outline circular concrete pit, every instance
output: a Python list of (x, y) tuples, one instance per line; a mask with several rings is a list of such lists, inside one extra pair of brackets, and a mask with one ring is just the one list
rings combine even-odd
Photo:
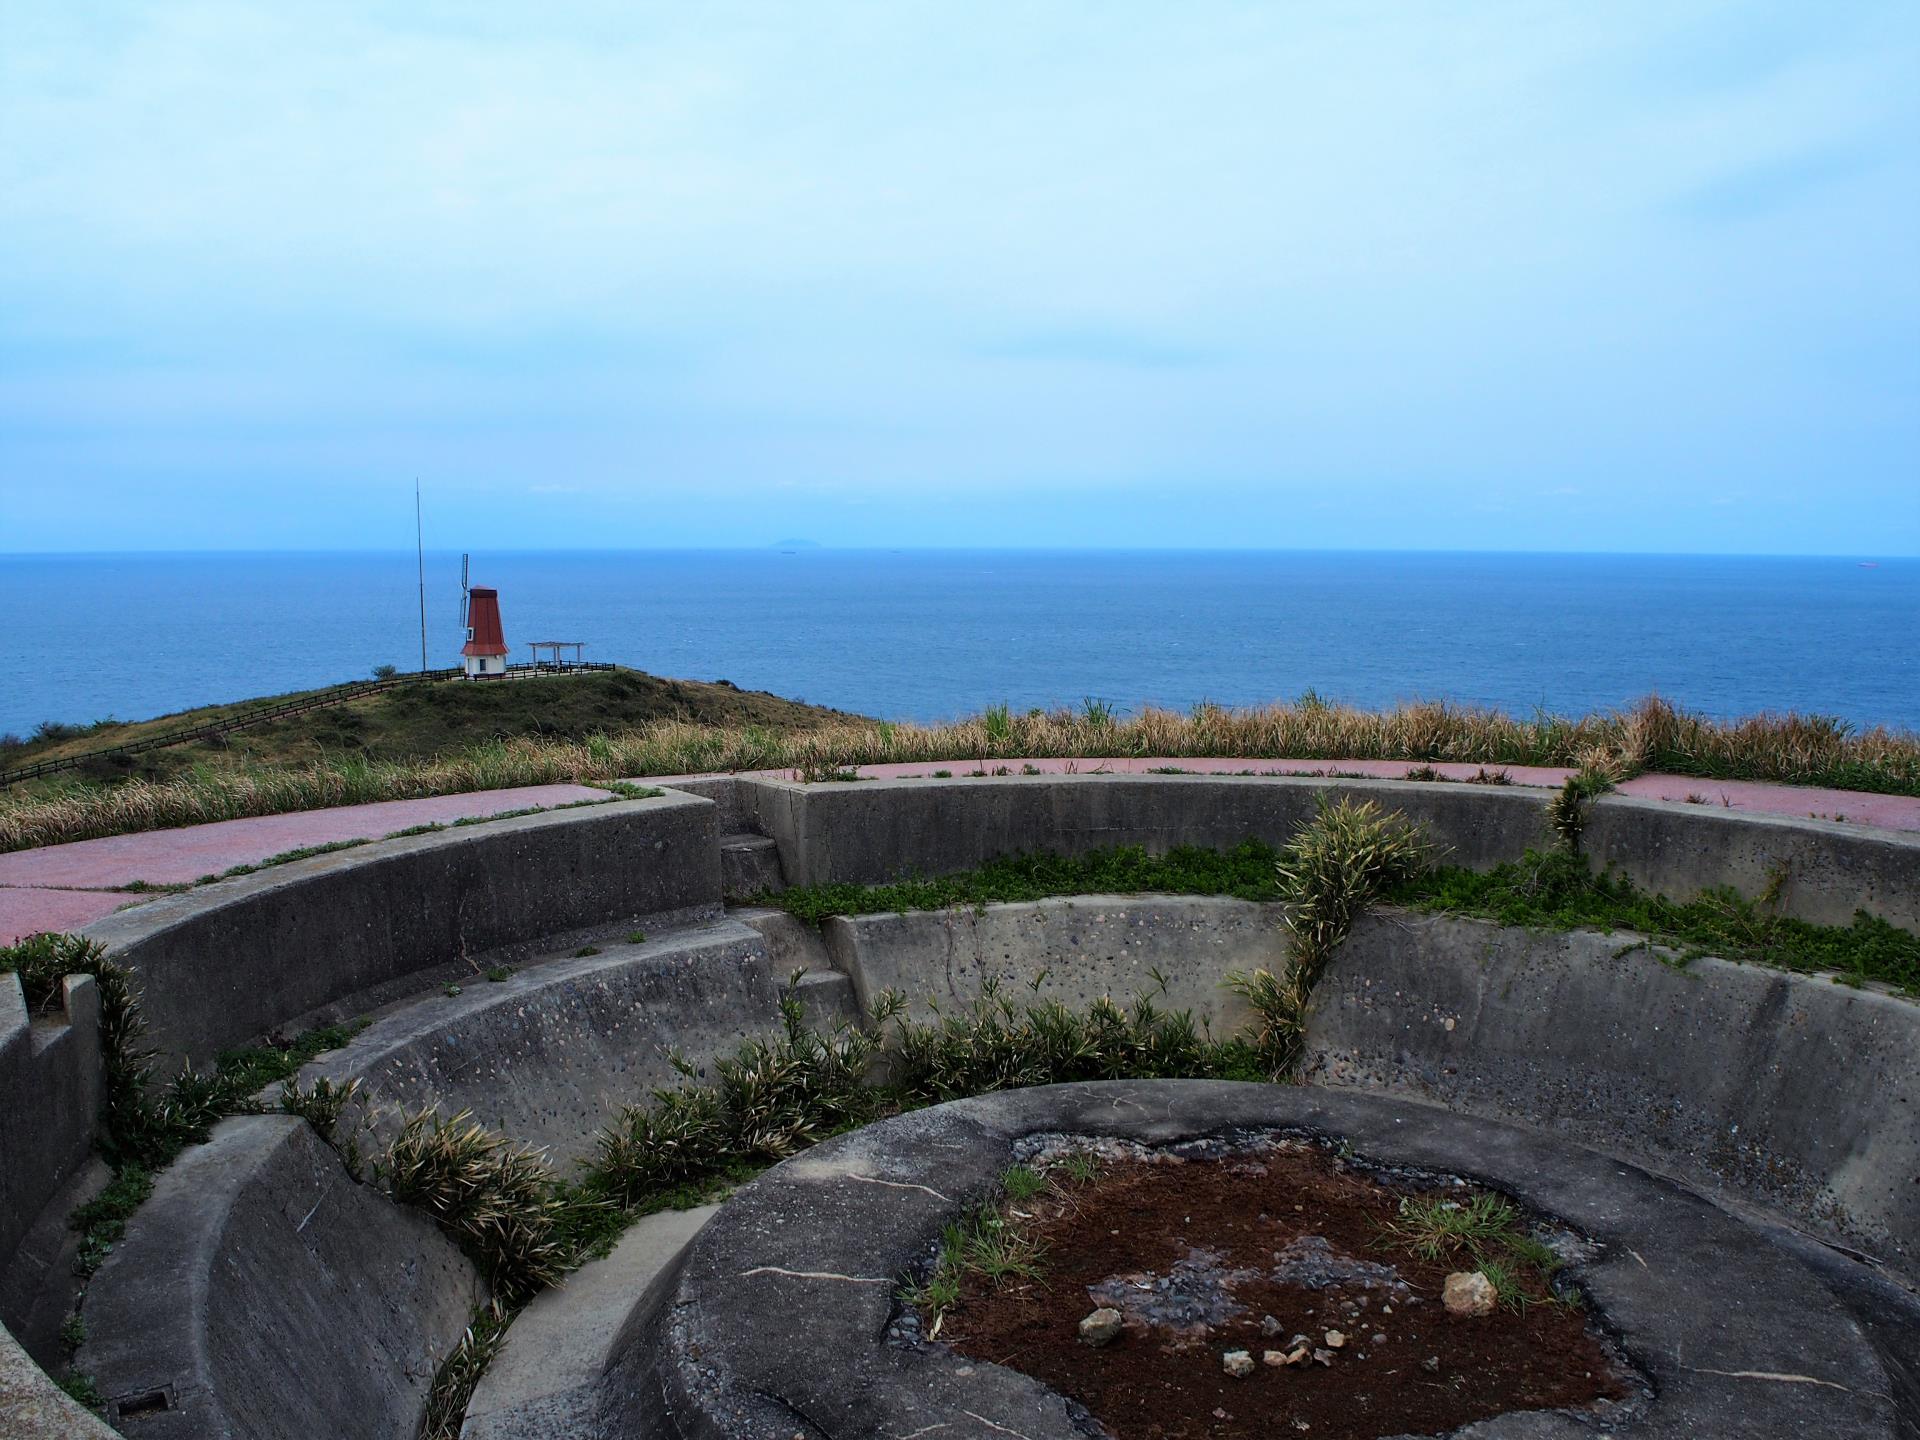
[[(1302, 1087), (1162, 1082), (1012, 1092), (923, 1111), (833, 1140), (774, 1169), (717, 1210), (648, 1216), (615, 1249), (521, 1311), (466, 1409), (465, 1437), (1084, 1436), (1086, 1417), (1019, 1372), (889, 1340), (900, 1287), (946, 1220), (983, 1193), (1031, 1137), (1058, 1131), (1159, 1145), (1228, 1134), (1313, 1134), (1344, 1142), (1365, 1160), (1484, 1181), (1595, 1242), (1574, 1274), (1647, 1392), (1609, 1415), (1505, 1414), (1471, 1435), (1920, 1436), (1920, 1255), (1920, 1009), (1904, 998), (1708, 959), (1680, 968), (1603, 935), (1530, 935), (1466, 920), (1377, 912), (1356, 925), (1315, 994)], [(1071, 1006), (1156, 985), (1225, 1034), (1245, 1018), (1221, 979), (1280, 956), (1285, 923), (1273, 906), (1195, 897), (1093, 896), (801, 927), (787, 915), (722, 904), (749, 851), (758, 886), (947, 872), (1008, 851), (1286, 839), (1325, 794), (1359, 794), (1417, 815), (1461, 860), (1490, 865), (1542, 840), (1545, 797), (1481, 787), (1260, 779), (1078, 776), (800, 786), (755, 780), (368, 846), (219, 883), (102, 922), (100, 934), (142, 979), (162, 1055), (203, 1064), (222, 1047), (317, 1019), (370, 1014), (373, 1024), (302, 1077), (362, 1084), (340, 1133), (373, 1154), (407, 1111), (460, 1110), (567, 1163), (589, 1152), (596, 1128), (673, 1077), (673, 1052), (702, 1064), (779, 1025), (779, 995), (793, 975), (816, 1023), (850, 1020), (888, 986), (947, 1007), (1044, 972), (1041, 989)], [(233, 1118), (167, 1170), (86, 1293), (80, 1354), (123, 1436), (412, 1437), (433, 1380), (486, 1288), (466, 1257), (287, 1116)], [(1753, 894), (1778, 865), (1794, 866), (1788, 912), (1831, 923), (1861, 907), (1908, 927), (1920, 916), (1920, 841), (1854, 826), (1763, 820), (1683, 805), (1603, 799), (1588, 826), (1592, 853), (1677, 896), (1725, 883)], [(21, 1018), (19, 1113), (44, 1113), (99, 1056)], [(10, 1284), (75, 1202), (69, 1157), (27, 1178)], [(91, 1105), (74, 1106), (61, 1155), (84, 1154)]]
[[(1676, 1185), (1610, 1159), (1521, 1130), (1372, 1096), (1197, 1080), (1050, 1087), (963, 1100), (868, 1127), (788, 1161), (731, 1198), (694, 1241), (678, 1280), (649, 1324), (637, 1326), (580, 1434), (758, 1440), (926, 1435), (1081, 1440), (1104, 1431), (1084, 1410), (1020, 1372), (1018, 1356), (999, 1366), (958, 1355), (938, 1342), (902, 1341), (900, 1288), (943, 1228), (1041, 1138), (1063, 1135), (1167, 1146), (1218, 1136), (1243, 1144), (1262, 1134), (1313, 1135), (1343, 1142), (1363, 1162), (1475, 1179), (1572, 1229), (1588, 1243), (1567, 1276), (1591, 1302), (1593, 1318), (1636, 1372), (1629, 1398), (1582, 1413), (1512, 1413), (1473, 1428), (1473, 1435), (1535, 1437), (1611, 1434), (1662, 1437), (1896, 1436), (1904, 1432), (1888, 1369), (1872, 1338), (1819, 1278), (1773, 1240)], [(1086, 1309), (1086, 1296), (1059, 1296), (1064, 1326)], [(1273, 1434), (1291, 1434), (1283, 1402), (1270, 1417)]]

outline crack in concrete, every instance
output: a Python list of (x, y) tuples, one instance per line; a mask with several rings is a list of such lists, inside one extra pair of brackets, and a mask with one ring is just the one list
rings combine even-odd
[(1854, 1393), (1850, 1388), (1836, 1382), (1802, 1374), (1748, 1370), (1730, 1371), (1702, 1367), (1682, 1366), (1692, 1373), (1710, 1375), (1720, 1377), (1786, 1383), (1805, 1384), (1835, 1389), (1848, 1394)]
[(962, 1413), (1000, 1434), (1016, 1437), (1016, 1440), (1031, 1440), (1021, 1432), (998, 1424), (972, 1411), (963, 1411)]
[(792, 1270), (776, 1266), (758, 1266), (743, 1272), (738, 1272), (737, 1278), (750, 1278), (761, 1275), (770, 1274), (786, 1278), (835, 1281), (849, 1283), (891, 1285), (893, 1280), (883, 1277), (857, 1277), (834, 1272)]
[(950, 1197), (928, 1186), (904, 1182), (895, 1182), (855, 1172), (847, 1172), (846, 1179), (873, 1184), (889, 1188), (921, 1191), (945, 1203), (953, 1203)]

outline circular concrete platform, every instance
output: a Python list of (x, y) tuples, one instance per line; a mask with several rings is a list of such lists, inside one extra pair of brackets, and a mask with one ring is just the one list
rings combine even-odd
[(1651, 1401), (1603, 1416), (1517, 1412), (1469, 1427), (1474, 1437), (1706, 1437), (1898, 1436), (1911, 1433), (1875, 1342), (1816, 1273), (1773, 1240), (1681, 1187), (1615, 1160), (1508, 1126), (1381, 1098), (1306, 1088), (1163, 1080), (1052, 1087), (975, 1098), (900, 1117), (830, 1141), (781, 1165), (731, 1199), (697, 1239), (656, 1326), (632, 1339), (618, 1388), (602, 1395), (603, 1435), (678, 1434), (688, 1440), (859, 1440), (937, 1434), (944, 1440), (1081, 1440), (1100, 1431), (1062, 1397), (1025, 1375), (930, 1345), (889, 1340), (902, 1277), (927, 1254), (943, 1223), (990, 1190), (1027, 1136), (1060, 1133), (1161, 1145), (1210, 1136), (1277, 1133), (1338, 1138), (1366, 1161), (1468, 1178), (1501, 1190), (1595, 1243), (1593, 1255), (1569, 1269), (1624, 1354), (1650, 1385)]

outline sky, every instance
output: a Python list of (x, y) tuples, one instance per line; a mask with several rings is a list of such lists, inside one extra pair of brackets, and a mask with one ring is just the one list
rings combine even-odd
[(640, 4), (619, 0), (71, 4), (0, 0), (0, 551), (409, 548), (419, 480), (430, 547), (765, 546), (769, 544), (1423, 548), (1915, 555), (1920, 539), (1920, 5), (1890, 3), (1147, 3)]

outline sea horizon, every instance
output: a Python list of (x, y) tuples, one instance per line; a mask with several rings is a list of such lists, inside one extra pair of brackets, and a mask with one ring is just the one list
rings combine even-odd
[[(1149, 550), (796, 546), (792, 548), (490, 551), (473, 555), (472, 583), (498, 587), (514, 659), (535, 639), (584, 640), (587, 656), (678, 678), (716, 680), (887, 719), (941, 722), (1002, 702), (1023, 709), (1101, 701), (1119, 708), (1257, 705), (1314, 693), (1369, 708), (1428, 699), (1520, 713), (1612, 711), (1653, 693), (1718, 719), (1785, 710), (1836, 716), (1854, 725), (1920, 729), (1920, 668), (1907, 641), (1920, 614), (1920, 560), (1496, 551)], [(27, 734), (42, 721), (128, 720), (363, 677), (380, 665), (421, 666), (421, 579), (413, 550), (66, 552), (0, 557), (0, 604), (21, 682), (0, 701), (0, 733)], [(459, 552), (426, 551), (426, 664), (449, 665), (458, 651)]]

